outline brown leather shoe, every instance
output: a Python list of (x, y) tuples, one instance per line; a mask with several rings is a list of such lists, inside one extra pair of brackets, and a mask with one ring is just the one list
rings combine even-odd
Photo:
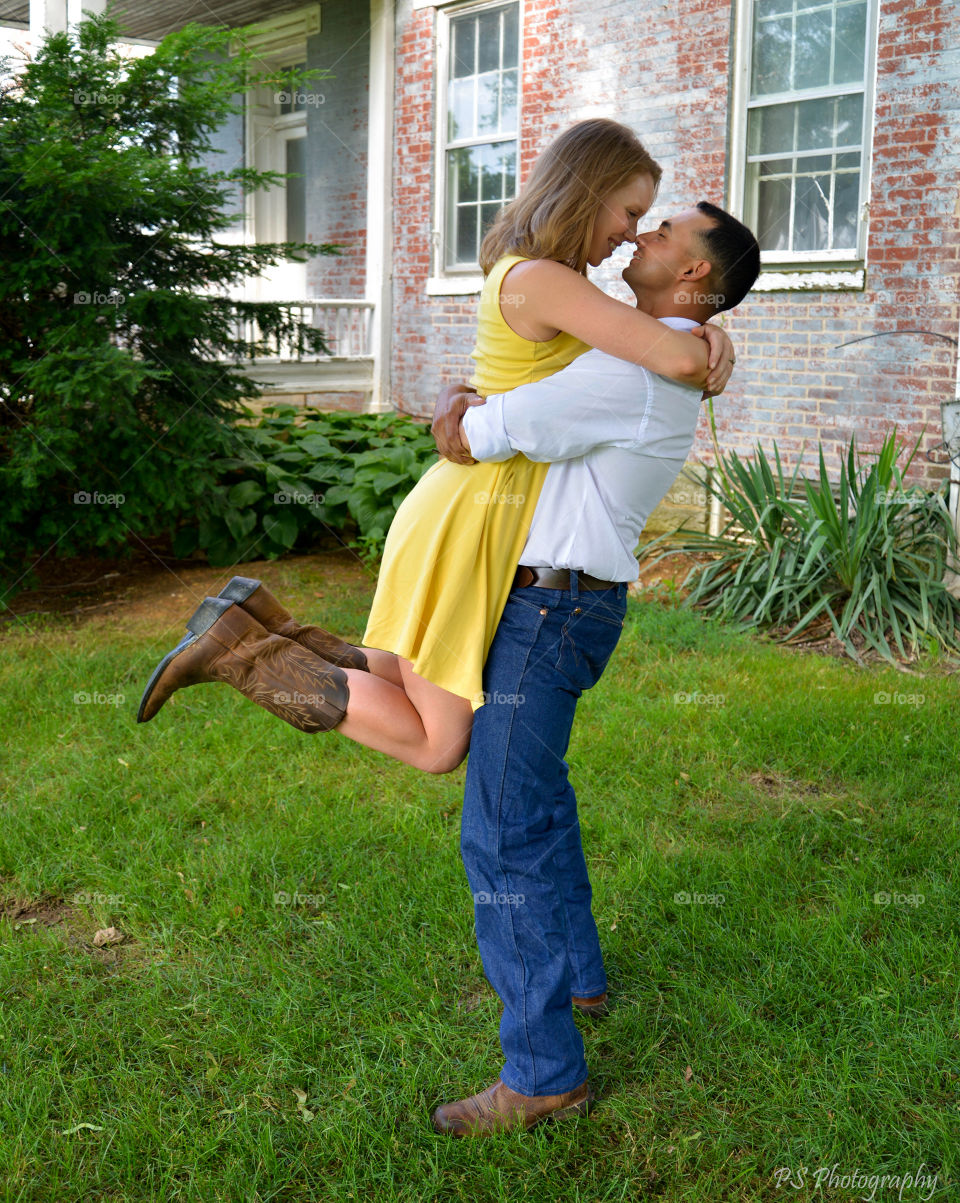
[(599, 995), (590, 997), (582, 997), (572, 996), (571, 1000), (573, 1005), (584, 1015), (593, 1018), (601, 1018), (607, 1016), (612, 1009), (608, 999), (608, 994), (605, 992)]
[(255, 619), (228, 599), (207, 597), (188, 622), (188, 635), (162, 659), (149, 679), (138, 709), (137, 723), (151, 720), (171, 695), (179, 689), (206, 682), (222, 682), (233, 686), (249, 699), (301, 731), (311, 733), (330, 730), (344, 718), (349, 697), (347, 677), (342, 668), (334, 666), (292, 641), (266, 631)]
[(366, 656), (362, 650), (318, 626), (299, 624), (260, 580), (235, 576), (218, 595), (235, 602), (260, 623), (267, 631), (298, 643), (317, 654), (330, 663), (342, 667), (369, 671)]
[(495, 1083), (480, 1093), (465, 1099), (438, 1107), (433, 1114), (433, 1123), (436, 1131), (456, 1136), (485, 1136), (518, 1129), (528, 1130), (543, 1120), (574, 1118), (588, 1114), (595, 1098), (588, 1081), (570, 1092), (557, 1095), (527, 1096), (514, 1092), (499, 1079)]

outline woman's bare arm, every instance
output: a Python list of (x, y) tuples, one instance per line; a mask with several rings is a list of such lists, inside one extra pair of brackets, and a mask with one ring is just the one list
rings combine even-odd
[(563, 330), (598, 349), (685, 384), (706, 389), (709, 380), (713, 391), (719, 391), (730, 376), (732, 348), (713, 372), (708, 368), (709, 348), (705, 340), (683, 331), (675, 331), (655, 318), (610, 297), (585, 278), (564, 265), (545, 259), (518, 264), (510, 271), (501, 288), (502, 310), (513, 330), (538, 342), (550, 337), (552, 331)]

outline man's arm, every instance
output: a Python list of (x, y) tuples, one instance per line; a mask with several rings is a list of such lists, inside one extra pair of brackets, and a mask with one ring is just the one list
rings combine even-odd
[(592, 350), (555, 374), (533, 384), (524, 385), (503, 394), (492, 394), (481, 407), (463, 405), (461, 440), (464, 452), (485, 463), (509, 459), (519, 451), (533, 461), (552, 462), (578, 457), (598, 447), (610, 445), (632, 445), (639, 438), (652, 391), (652, 378), (645, 369)]

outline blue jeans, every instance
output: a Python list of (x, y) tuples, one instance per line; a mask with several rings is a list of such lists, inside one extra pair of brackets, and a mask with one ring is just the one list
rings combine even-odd
[(591, 903), (592, 893), (582, 849), (575, 795), (564, 759), (579, 695), (598, 681), (619, 638), (626, 609), (626, 585), (598, 591), (579, 591), (575, 574), (571, 589), (515, 588), (511, 592), (486, 662), (483, 681), (488, 700), (474, 715), (462, 819), (461, 854), (475, 902), (476, 934), (485, 973), (504, 1006), (499, 1036), (506, 1061), (500, 1077), (512, 1089), (527, 1096), (564, 1093), (577, 1087), (587, 1079), (583, 1044), (572, 1015), (571, 996), (590, 997), (606, 991), (606, 978)]

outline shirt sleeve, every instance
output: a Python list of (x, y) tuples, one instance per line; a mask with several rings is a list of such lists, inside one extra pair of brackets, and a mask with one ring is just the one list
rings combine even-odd
[(638, 366), (595, 351), (585, 353), (564, 369), (540, 381), (487, 397), (485, 404), (468, 408), (462, 422), (474, 459), (486, 462), (503, 461), (520, 452), (533, 461), (552, 462), (575, 458), (601, 446), (632, 446), (639, 436), (652, 393), (650, 373)]

